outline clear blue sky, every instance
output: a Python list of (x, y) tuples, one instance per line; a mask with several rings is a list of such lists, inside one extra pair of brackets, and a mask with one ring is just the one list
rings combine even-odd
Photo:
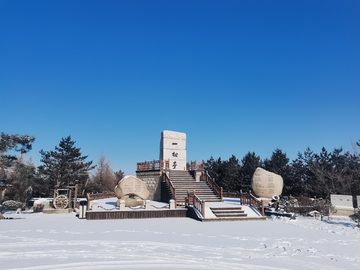
[(84, 154), (96, 163), (100, 154), (106, 155), (115, 169), (134, 175), (136, 161), (159, 159), (160, 134), (164, 129), (187, 133), (187, 161), (214, 158), (228, 159), (233, 154), (240, 159), (249, 151), (257, 153), (263, 159), (269, 157), (276, 148), (280, 148), (292, 159), (309, 147), (318, 153), (324, 145), (328, 150), (341, 146), (351, 151), (351, 144), (360, 139), (360, 1), (275, 1), (192, 1), (135, 1), (30, 1), (0, 0), (0, 131), (11, 134), (28, 134), (36, 137), (31, 154), (37, 166), (41, 164), (39, 150), (53, 150), (63, 137), (70, 135)]

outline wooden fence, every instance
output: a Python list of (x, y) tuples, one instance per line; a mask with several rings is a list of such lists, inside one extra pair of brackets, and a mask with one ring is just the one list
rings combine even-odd
[(262, 216), (265, 216), (264, 207), (264, 201), (262, 200), (260, 200), (251, 194), (251, 191), (248, 192), (250, 193), (244, 193), (240, 192), (240, 204), (244, 205), (248, 205), (253, 207), (257, 209)]
[(143, 171), (154, 170), (169, 169), (170, 167), (170, 160), (162, 160), (164, 159), (156, 160), (154, 159), (153, 161), (137, 162), (137, 171)]
[(86, 220), (94, 220), (115, 219), (134, 219), (157, 218), (180, 218), (187, 217), (187, 209), (175, 209), (171, 210), (168, 209), (164, 210), (146, 210), (124, 211), (86, 211)]
[(93, 200), (108, 198), (116, 197), (116, 196), (115, 192), (105, 192), (101, 193), (87, 193), (87, 209), (90, 209), (90, 201)]
[(200, 162), (196, 160), (193, 162), (194, 161), (190, 161), (190, 164), (187, 164), (187, 168), (188, 172), (190, 170), (204, 170), (204, 160), (200, 161)]

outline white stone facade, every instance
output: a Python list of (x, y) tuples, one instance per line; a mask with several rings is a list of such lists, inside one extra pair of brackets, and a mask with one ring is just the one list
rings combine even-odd
[(160, 152), (160, 159), (165, 160), (170, 160), (170, 170), (186, 170), (186, 135), (185, 133), (170, 131), (164, 131), (161, 133)]

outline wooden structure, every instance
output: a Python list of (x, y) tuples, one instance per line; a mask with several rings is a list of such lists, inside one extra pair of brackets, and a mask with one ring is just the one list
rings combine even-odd
[(263, 216), (265, 216), (264, 207), (264, 201), (257, 198), (253, 195), (252, 195), (250, 190), (249, 193), (242, 193), (242, 191), (240, 191), (240, 204), (243, 205), (248, 205), (257, 209), (259, 213)]
[(157, 210), (147, 210), (125, 211), (86, 211), (86, 220), (92, 220), (115, 219), (135, 219), (158, 218), (182, 218), (187, 217), (187, 208), (181, 209), (175, 209), (169, 210), (171, 209)]
[[(170, 160), (165, 160), (159, 159), (161, 160), (155, 160), (155, 159), (151, 161), (137, 162), (137, 171), (159, 170), (169, 170), (170, 168)], [(194, 160), (196, 161), (190, 161), (190, 162), (187, 166), (186, 170), (204, 170), (204, 160), (200, 161)]]
[(115, 192), (105, 192), (101, 193), (87, 193), (87, 209), (90, 209), (90, 201), (93, 200), (109, 198), (116, 197), (116, 196)]
[[(63, 189), (55, 189), (54, 192), (53, 206), (57, 209), (75, 208), (76, 206), (77, 198), (78, 186), (77, 184), (74, 186), (67, 186), (67, 188)], [(74, 189), (74, 206), (72, 203), (72, 189)]]
[(141, 171), (156, 170), (170, 169), (170, 160), (165, 160), (159, 159), (161, 160), (156, 160), (154, 159), (153, 161), (137, 162), (137, 171)]
[(204, 170), (204, 160), (200, 161), (200, 162), (196, 160), (193, 162), (194, 161), (190, 161), (190, 164), (187, 164), (187, 170)]
[(188, 206), (193, 205), (194, 208), (197, 209), (202, 216), (202, 218), (205, 218), (205, 200), (202, 200), (197, 196), (195, 191), (194, 190), (191, 194), (189, 190), (188, 193), (188, 195), (185, 200), (186, 200), (185, 206), (186, 204), (187, 208)]
[(218, 186), (215, 181), (215, 178), (211, 178), (207, 171), (203, 174), (203, 179), (205, 179), (210, 185), (215, 192), (220, 196), (221, 200), (222, 202), (223, 200), (223, 188)]

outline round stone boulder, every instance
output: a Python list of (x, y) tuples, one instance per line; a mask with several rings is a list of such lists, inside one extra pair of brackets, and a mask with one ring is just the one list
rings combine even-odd
[(275, 195), (280, 196), (282, 192), (283, 188), (283, 178), (279, 175), (265, 170), (261, 168), (257, 168), (253, 175), (251, 183), (251, 187), (256, 196), (263, 198), (271, 198)]
[[(148, 199), (149, 195), (150, 195), (145, 183), (141, 180), (133, 176), (126, 176), (118, 182), (118, 184), (115, 188), (114, 190), (117, 197), (119, 199), (118, 202), (121, 200), (125, 200), (125, 205), (128, 206), (143, 205), (143, 202), (138, 201), (141, 199), (144, 200)], [(134, 197), (131, 200), (130, 197)]]

